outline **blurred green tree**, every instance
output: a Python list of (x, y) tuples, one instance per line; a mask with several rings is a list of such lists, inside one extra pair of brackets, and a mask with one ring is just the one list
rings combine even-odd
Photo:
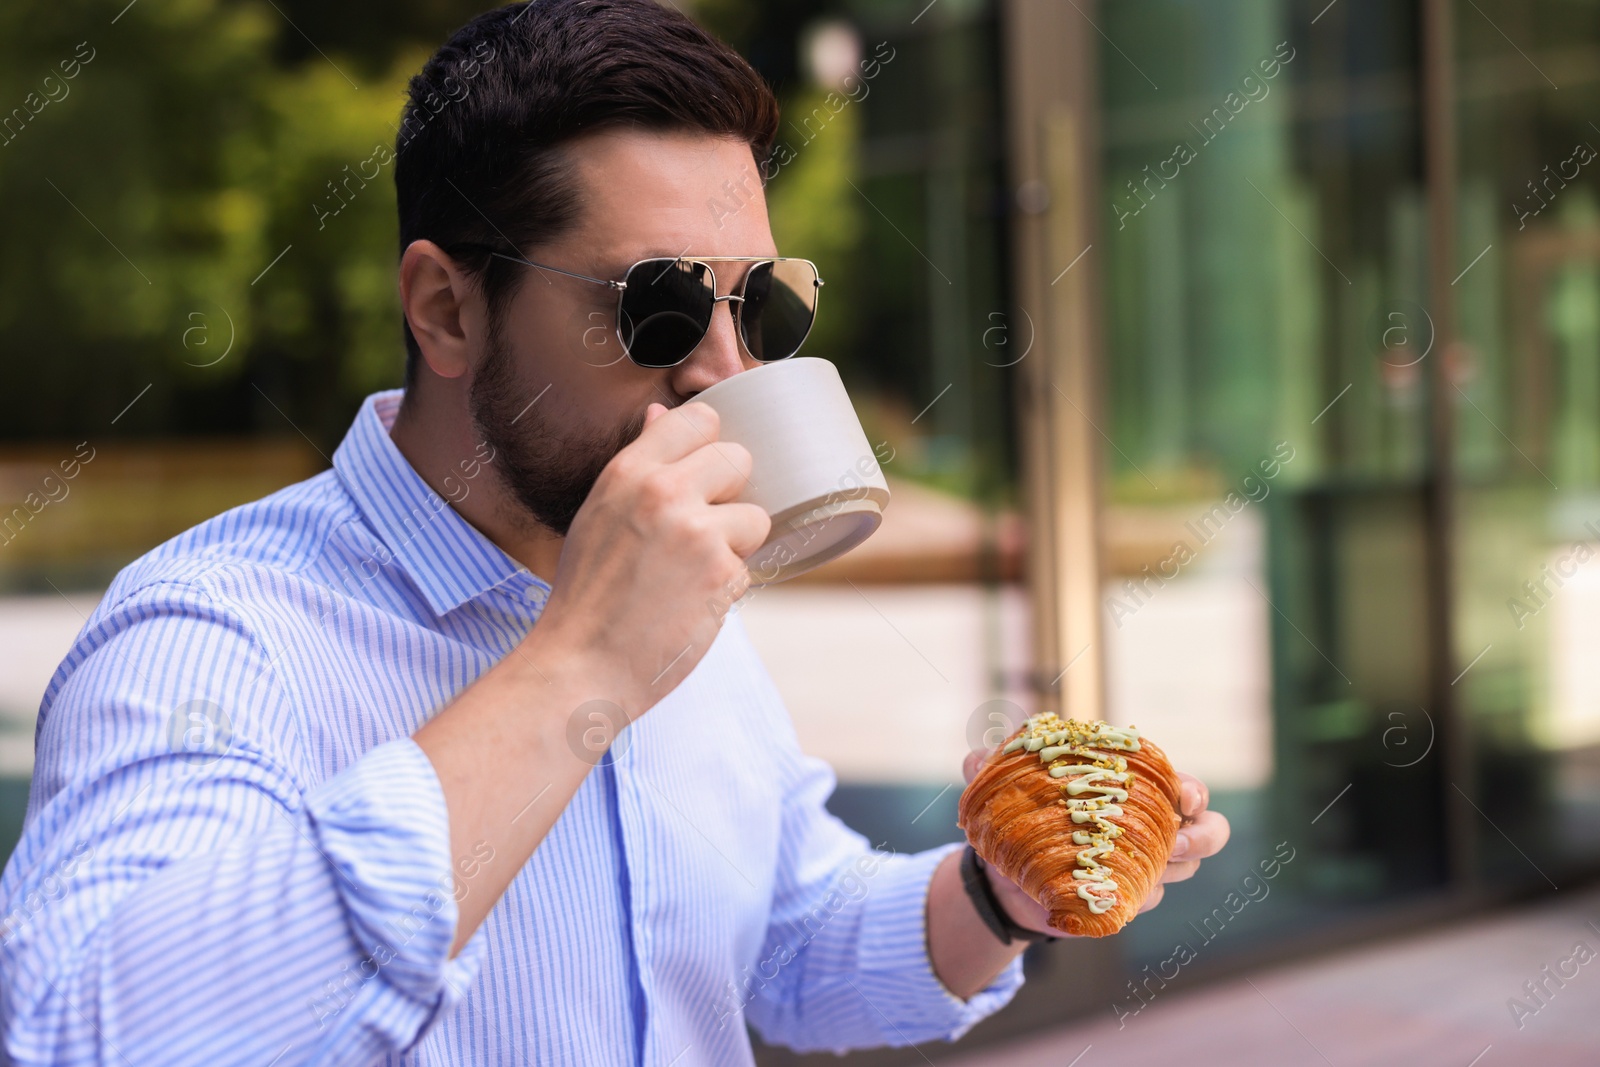
[(400, 42), (375, 70), (372, 59), (321, 53), (280, 59), (279, 40), (299, 34), (288, 16), (269, 3), (178, 0), (114, 10), (82, 3), (7, 5), (0, 13), (0, 193), (8, 238), (0, 247), (0, 346), (8, 400), (0, 431), (6, 438), (150, 432), (292, 432), (286, 418), (325, 449), (344, 428), (353, 396), (398, 381), (402, 360), (394, 279), (394, 199), (390, 165), (377, 165), (374, 148), (392, 146), (405, 80), (428, 54), (421, 42)]
[[(793, 149), (793, 160), (777, 170), (766, 191), (773, 236), (781, 254), (813, 259), (826, 285), (819, 297), (818, 318), (802, 354), (833, 360), (848, 378), (853, 371), (859, 302), (855, 298), (864, 205), (850, 183), (859, 180), (860, 109), (851, 103), (830, 116), (828, 125), (807, 143), (792, 135), (779, 137)], [(824, 103), (826, 91), (815, 87), (798, 91), (784, 101), (784, 114), (830, 113)], [(772, 161), (774, 165), (786, 156), (780, 154)]]

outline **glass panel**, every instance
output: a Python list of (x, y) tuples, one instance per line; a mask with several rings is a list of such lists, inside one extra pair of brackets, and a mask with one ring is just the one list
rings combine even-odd
[[(1213, 803), (1234, 821), (1234, 840), (1226, 852), (1124, 935), (1133, 967), (1167, 958), (1179, 938), (1209, 955), (1243, 950), (1278, 931), (1380, 902), (1442, 879), (1436, 761), (1400, 767), (1426, 745), (1427, 642), (1423, 495), (1428, 417), (1421, 353), (1426, 349), (1424, 206), (1420, 176), (1415, 13), (1407, 6), (1348, 0), (1322, 13), (1286, 3), (1130, 1), (1102, 6), (1103, 267), (1106, 281), (1106, 478), (1108, 717), (1137, 725), (1213, 786)], [(1254, 910), (1211, 950), (1208, 915), (1282, 844), (1294, 857), (1269, 887), (1278, 903)], [(1393, 832), (1395, 810), (1406, 812), (1406, 834)]]
[[(1457, 686), (1476, 741), (1473, 781), (1458, 784), (1480, 810), (1473, 814), (1479, 867), (1490, 884), (1542, 886), (1561, 882), (1564, 870), (1600, 859), (1600, 673), (1595, 670), (1600, 624), (1600, 208), (1594, 190), (1600, 116), (1600, 11), (1581, 5), (1525, 5), (1503, 0), (1476, 0), (1456, 6), (1461, 179), (1457, 242), (1464, 271), (1457, 283), (1463, 349), (1456, 361), (1459, 501), (1456, 523), (1456, 656), (1466, 669)], [(1507, 767), (1519, 767), (1517, 788), (1496, 787)]]

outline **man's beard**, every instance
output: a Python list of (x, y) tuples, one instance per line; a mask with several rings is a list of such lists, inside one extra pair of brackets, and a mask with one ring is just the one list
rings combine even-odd
[(529, 403), (538, 392), (524, 388), (516, 373), (514, 362), (495, 322), (489, 328), (484, 359), (470, 389), (471, 412), (479, 434), (493, 449), (499, 476), (531, 518), (549, 530), (564, 537), (606, 464), (642, 431), (645, 414), (639, 413), (610, 435), (598, 432), (561, 434), (543, 415), (537, 402)]

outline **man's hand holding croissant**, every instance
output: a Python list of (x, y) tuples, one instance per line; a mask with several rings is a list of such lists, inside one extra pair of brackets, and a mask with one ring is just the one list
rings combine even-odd
[[(1203, 781), (1189, 774), (1178, 771), (1181, 824), (1178, 830), (1176, 846), (1156, 885), (1139, 909), (1140, 914), (1156, 906), (1163, 899), (1165, 883), (1181, 881), (1193, 877), (1202, 860), (1218, 853), (1229, 839), (1230, 825), (1223, 815), (1209, 809), (1209, 790)], [(999, 872), (993, 865), (985, 865), (984, 869), (996, 898), (1015, 923), (1028, 929), (1056, 936), (1072, 936), (1049, 925), (1047, 909), (1036, 901), (1019, 885)], [(990, 753), (974, 750), (964, 761), (964, 779), (970, 783)]]

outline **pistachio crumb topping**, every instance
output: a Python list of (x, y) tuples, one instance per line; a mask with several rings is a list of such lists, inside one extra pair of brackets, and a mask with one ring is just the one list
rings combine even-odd
[[(1098, 861), (1115, 850), (1113, 840), (1125, 831), (1110, 820), (1124, 813), (1119, 803), (1126, 800), (1134, 777), (1120, 751), (1140, 751), (1137, 727), (1116, 727), (1102, 721), (1084, 722), (1068, 718), (1064, 720), (1049, 711), (1028, 718), (1022, 731), (1003, 747), (1003, 755), (1019, 751), (1036, 752), (1052, 778), (1062, 778), (1059, 803), (1067, 808), (1074, 825), (1094, 823), (1094, 830), (1073, 830), (1073, 844), (1083, 846), (1077, 854), (1077, 895), (1086, 902), (1091, 914), (1102, 914), (1116, 905), (1118, 885), (1110, 869)], [(1104, 779), (1117, 784), (1101, 784)]]

